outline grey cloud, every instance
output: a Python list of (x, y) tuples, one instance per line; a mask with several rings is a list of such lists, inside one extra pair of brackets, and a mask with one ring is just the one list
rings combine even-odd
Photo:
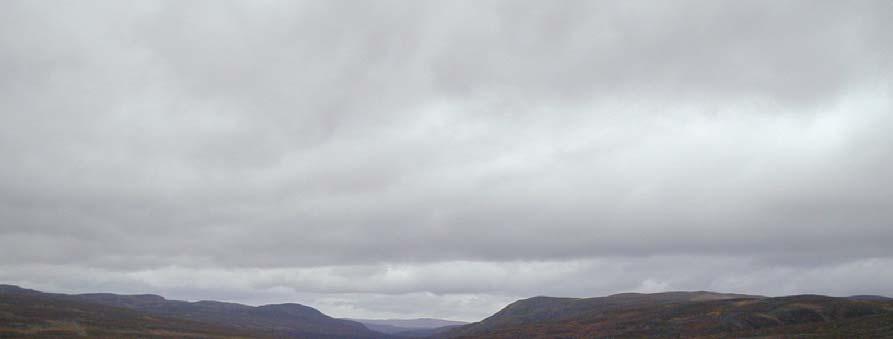
[[(626, 261), (671, 256), (722, 257), (748, 263), (747, 270), (775, 279), (875, 260), (886, 264), (890, 257), (891, 187), (887, 178), (893, 149), (890, 90), (893, 5), (883, 1), (829, 2), (678, 2), (663, 4), (619, 2), (269, 2), (7, 2), (0, 6), (0, 242), (0, 264), (21, 267), (4, 279), (34, 283), (48, 271), (84, 268), (110, 279), (109, 285), (95, 284), (85, 275), (56, 287), (76, 290), (91, 287), (121, 290), (128, 284), (186, 296), (210, 293), (198, 286), (159, 287), (150, 283), (174, 267), (184, 276), (217, 270), (328, 273), (329, 266), (359, 271), (353, 280), (370, 282), (368, 289), (336, 284), (322, 292), (340, 313), (375, 314), (340, 304), (350, 292), (386, 304), (378, 295), (403, 295), (408, 300), (444, 300), (447, 304), (474, 294), (489, 305), (515, 297), (561, 292), (536, 279), (524, 288), (510, 287), (508, 273), (481, 284), (448, 274), (402, 286), (372, 284), (387, 264), (420, 268), (453, 262), (511, 268), (514, 262), (547, 262), (548, 267), (588, 260)], [(625, 277), (619, 271), (610, 286), (592, 290), (569, 288), (578, 296), (650, 287), (723, 289), (706, 278), (680, 283), (664, 279), (671, 273)], [(790, 291), (863, 291), (854, 281), (827, 285), (803, 281)], [(226, 286), (217, 296), (234, 295), (251, 301), (266, 286)], [(574, 280), (594, 281), (600, 272), (575, 266)], [(266, 297), (301, 297), (294, 281), (287, 291)], [(739, 285), (757, 292), (775, 289), (755, 282)], [(381, 314), (410, 313), (407, 300), (402, 310), (379, 310)], [(726, 275), (729, 285), (746, 276)], [(708, 273), (708, 263), (693, 268)]]

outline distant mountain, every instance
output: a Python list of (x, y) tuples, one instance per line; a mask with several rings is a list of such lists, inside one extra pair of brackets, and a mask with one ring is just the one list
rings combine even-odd
[(853, 296), (846, 297), (851, 300), (873, 301), (893, 301), (893, 298), (877, 295), (853, 295)]
[(99, 336), (110, 328), (120, 328), (128, 333), (152, 334), (154, 330), (140, 326), (140, 319), (152, 319), (161, 327), (185, 333), (203, 333), (198, 330), (208, 330), (203, 336), (242, 334), (251, 337), (343, 338), (383, 338), (382, 334), (370, 330), (358, 322), (332, 318), (313, 308), (297, 304), (279, 304), (254, 307), (240, 304), (211, 301), (190, 302), (166, 299), (156, 295), (121, 295), (104, 293), (72, 295), (48, 293), (24, 289), (9, 285), (0, 285), (0, 316), (0, 328), (13, 328), (26, 329), (46, 327), (59, 322), (86, 332), (91, 336)]
[(403, 319), (357, 319), (347, 318), (350, 320), (356, 321), (368, 325), (384, 325), (407, 328), (435, 328), (447, 326), (460, 325), (468, 324), (468, 322), (448, 320), (429, 318)]
[(378, 332), (403, 336), (418, 337), (427, 336), (445, 331), (450, 328), (467, 324), (468, 322), (457, 321), (427, 318), (419, 318), (415, 319), (347, 319), (362, 323), (368, 328)]
[(434, 328), (414, 329), (407, 330), (399, 332), (392, 334), (392, 335), (403, 338), (429, 338), (433, 337), (436, 338), (441, 335), (449, 331), (462, 326), (463, 325), (449, 325), (451, 326), (446, 326)]
[(772, 298), (756, 296), (707, 292), (669, 292), (650, 294), (628, 293), (596, 298), (565, 298), (535, 297), (514, 302), (487, 319), (450, 330), (435, 336), (470, 338), (557, 338), (640, 337), (700, 337), (704, 338), (791, 335), (860, 337), (858, 336), (893, 336), (893, 301), (867, 301), (812, 295), (806, 295)]

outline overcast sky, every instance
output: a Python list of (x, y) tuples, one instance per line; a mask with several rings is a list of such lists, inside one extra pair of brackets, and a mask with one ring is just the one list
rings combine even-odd
[(0, 282), (57, 292), (158, 293), (170, 298), (227, 300), (252, 304), (299, 302), (342, 317), (432, 317), (477, 321), (516, 299), (540, 295), (584, 297), (631, 291), (702, 290), (765, 294), (893, 294), (893, 4), (889, 1), (255, 1), (6, 1), (0, 2)]

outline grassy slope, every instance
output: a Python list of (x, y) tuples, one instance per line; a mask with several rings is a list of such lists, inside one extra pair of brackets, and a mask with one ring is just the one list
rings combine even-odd
[(872, 334), (893, 336), (890, 321), (893, 317), (893, 303), (884, 301), (862, 301), (809, 295), (775, 298), (749, 297), (729, 299), (702, 298), (692, 295), (687, 301), (684, 295), (655, 294), (651, 295), (636, 295), (631, 299), (626, 296), (582, 299), (534, 298), (516, 302), (484, 321), (448, 332), (449, 337), (482, 338), (512, 338), (522, 336), (526, 338), (659, 337), (699, 337), (712, 338), (783, 335), (787, 336), (802, 335), (822, 336)]
[(210, 301), (192, 302), (168, 300), (156, 295), (125, 295), (101, 294), (71, 295), (39, 292), (8, 285), (0, 285), (0, 337), (31, 336), (45, 337), (50, 336), (127, 337), (180, 337), (212, 338), (249, 337), (253, 338), (278, 337), (324, 339), (347, 338), (384, 338), (389, 336), (371, 331), (360, 323), (328, 317), (315, 309), (297, 304), (281, 304), (256, 307), (232, 303)]
[(0, 293), (0, 337), (7, 338), (26, 336), (49, 337), (68, 337), (81, 336), (95, 338), (111, 338), (130, 337), (153, 338), (177, 337), (186, 338), (249, 338), (266, 337), (265, 334), (236, 328), (164, 317), (150, 316), (143, 313), (127, 309), (71, 300), (65, 300), (52, 296), (30, 293)]

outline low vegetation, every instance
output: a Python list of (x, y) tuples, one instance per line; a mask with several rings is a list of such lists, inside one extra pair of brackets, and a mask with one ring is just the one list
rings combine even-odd
[(254, 307), (240, 304), (211, 301), (190, 302), (170, 300), (154, 295), (83, 294), (73, 295), (47, 293), (0, 284), (0, 338), (26, 337), (155, 338), (396, 338), (400, 337), (459, 338), (608, 338), (644, 337), (693, 338), (784, 337), (847, 338), (893, 337), (893, 299), (876, 296), (859, 296), (839, 298), (816, 295), (802, 295), (772, 298), (760, 296), (703, 292), (676, 292), (649, 294), (628, 293), (596, 298), (567, 298), (535, 297), (514, 302), (492, 316), (477, 323), (405, 331), (388, 334), (371, 330), (359, 322), (332, 318), (312, 308), (297, 304), (283, 304)]

